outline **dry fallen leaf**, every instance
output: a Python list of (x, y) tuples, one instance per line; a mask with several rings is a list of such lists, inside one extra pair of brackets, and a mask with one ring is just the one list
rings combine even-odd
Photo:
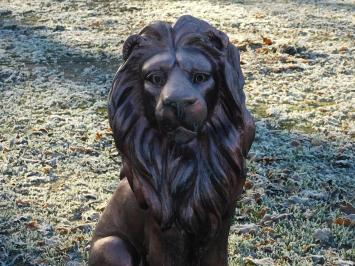
[(244, 185), (244, 188), (247, 190), (252, 188), (253, 187), (253, 183), (251, 181), (247, 180)]
[(39, 228), (39, 225), (37, 221), (35, 220), (33, 220), (25, 224), (26, 227), (31, 230), (34, 230)]
[(48, 174), (50, 172), (51, 168), (51, 167), (47, 165), (48, 166), (43, 167), (42, 170), (44, 174)]
[(71, 231), (70, 228), (66, 227), (62, 227), (60, 226), (55, 229), (58, 233), (62, 235), (67, 234)]
[(270, 39), (265, 37), (261, 37), (263, 38), (263, 43), (266, 45), (272, 45), (273, 43), (274, 42)]
[(96, 28), (101, 26), (102, 25), (102, 21), (97, 21), (99, 20), (93, 22), (88, 26), (90, 26), (95, 28), (96, 26)]
[(258, 12), (255, 14), (255, 18), (260, 19), (265, 17), (265, 14)]
[(263, 227), (262, 230), (263, 232), (268, 233), (273, 233), (274, 232), (273, 228), (269, 227)]
[(96, 132), (95, 139), (95, 140), (99, 141), (98, 140), (102, 139), (103, 134), (99, 132)]
[(344, 217), (339, 217), (337, 218), (332, 222), (337, 225), (348, 226), (350, 226), (354, 223), (351, 220), (351, 219)]
[(84, 236), (80, 235), (75, 237), (77, 238), (74, 240), (79, 241), (83, 241), (85, 239)]
[(338, 51), (341, 53), (344, 53), (349, 50), (348, 49), (347, 47), (341, 47), (341, 49), (340, 47)]

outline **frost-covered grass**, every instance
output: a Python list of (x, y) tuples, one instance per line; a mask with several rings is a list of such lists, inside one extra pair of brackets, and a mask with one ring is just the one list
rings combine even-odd
[(246, 81), (247, 104), (257, 120), (257, 135), (248, 160), (249, 175), (244, 194), (238, 204), (230, 236), (230, 265), (256, 264), (261, 265), (351, 265), (355, 259), (354, 240), (354, 93), (354, 4), (350, 1), (265, 1), (261, 2), (241, 1), (144, 1), (0, 1), (0, 265), (81, 265), (87, 262), (87, 249), (91, 235), (99, 216), (117, 185), (120, 159), (114, 147), (106, 116), (106, 98), (113, 76), (121, 60), (122, 41), (151, 21), (159, 19), (174, 22), (179, 15), (191, 14), (207, 20), (228, 34), (232, 42), (241, 49), (242, 67)]

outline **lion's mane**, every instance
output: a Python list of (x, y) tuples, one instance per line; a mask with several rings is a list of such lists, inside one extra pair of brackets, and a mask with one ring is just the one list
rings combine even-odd
[[(123, 46), (123, 57), (125, 61), (116, 74), (109, 98), (109, 118), (117, 148), (122, 154), (124, 165), (124, 172), (137, 199), (141, 206), (150, 209), (154, 217), (163, 229), (174, 225), (179, 227), (189, 234), (213, 235), (219, 228), (221, 220), (229, 215), (230, 207), (234, 205), (237, 196), (241, 193), (245, 178), (244, 160), (254, 137), (254, 124), (250, 115), (246, 109), (243, 88), (244, 83), (239, 60), (239, 51), (229, 41), (227, 36), (204, 21), (188, 16), (183, 16), (173, 26), (163, 22), (155, 22), (144, 28), (139, 34), (129, 37)], [(198, 49), (213, 62), (219, 91), (217, 102), (204, 126), (203, 133), (187, 144), (176, 144), (157, 129), (147, 117), (143, 96), (143, 80), (141, 74), (142, 64), (151, 56), (161, 51), (183, 46), (190, 46)]]

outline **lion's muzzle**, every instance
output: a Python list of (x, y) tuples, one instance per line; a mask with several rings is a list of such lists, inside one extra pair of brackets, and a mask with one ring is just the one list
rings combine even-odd
[(178, 139), (186, 141), (191, 140), (201, 129), (207, 117), (207, 107), (202, 95), (191, 83), (182, 72), (179, 68), (175, 68), (171, 73), (165, 85), (162, 89), (156, 109), (156, 118), (159, 124), (160, 128), (167, 132), (171, 135), (175, 134), (179, 135)]

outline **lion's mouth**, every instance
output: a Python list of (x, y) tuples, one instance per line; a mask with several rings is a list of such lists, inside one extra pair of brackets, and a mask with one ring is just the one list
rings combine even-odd
[(190, 130), (182, 126), (180, 126), (173, 130), (170, 130), (168, 133), (169, 136), (174, 139), (175, 142), (181, 144), (185, 144), (189, 142), (194, 139), (197, 135), (197, 132), (195, 131)]

